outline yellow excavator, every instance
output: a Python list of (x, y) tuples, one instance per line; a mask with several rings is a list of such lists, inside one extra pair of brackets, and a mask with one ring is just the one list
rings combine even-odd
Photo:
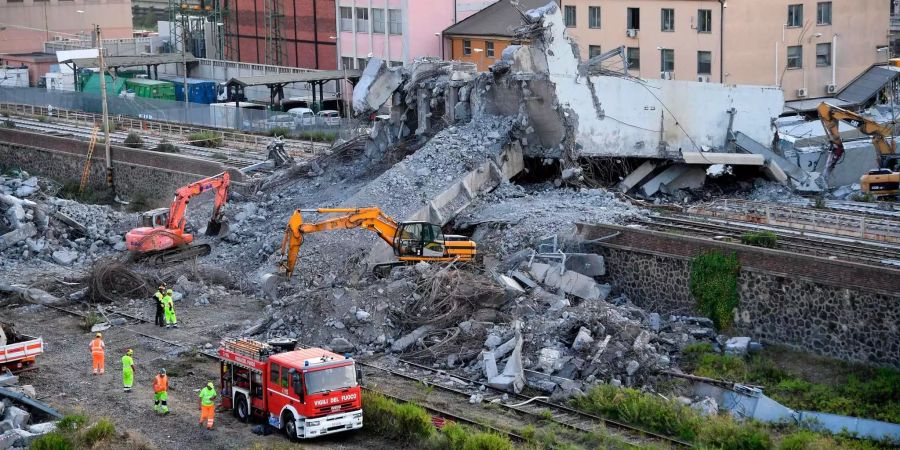
[[(281, 252), (283, 259), (280, 264), (280, 274), (290, 278), (294, 271), (299, 253), (305, 234), (340, 229), (364, 228), (374, 232), (393, 249), (397, 261), (375, 265), (374, 272), (378, 275), (387, 275), (393, 266), (423, 261), (432, 262), (470, 261), (476, 256), (476, 243), (463, 236), (444, 234), (439, 225), (423, 221), (398, 222), (385, 214), (377, 206), (364, 208), (333, 208), (297, 209), (289, 219), (282, 243)], [(342, 212), (343, 215), (313, 223), (304, 223), (303, 213), (333, 214)]]
[(892, 135), (892, 126), (888, 124), (881, 124), (850, 111), (822, 102), (817, 109), (820, 119), (827, 133), (831, 147), (822, 177), (827, 181), (830, 172), (840, 161), (843, 156), (844, 148), (839, 129), (839, 123), (844, 122), (854, 127), (862, 133), (872, 137), (872, 142), (879, 156), (879, 168), (868, 172), (860, 178), (861, 191), (877, 196), (887, 196), (900, 194), (900, 173), (897, 168), (900, 163), (900, 156), (896, 152), (896, 148)]

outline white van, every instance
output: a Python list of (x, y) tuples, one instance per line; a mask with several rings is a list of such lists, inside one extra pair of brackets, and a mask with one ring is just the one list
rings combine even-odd
[(292, 108), (286, 112), (291, 115), (295, 118), (295, 122), (301, 126), (308, 126), (315, 125), (316, 119), (315, 113), (311, 109), (307, 108)]
[(317, 113), (318, 123), (328, 126), (339, 126), (341, 120), (339, 112), (334, 110), (322, 110)]

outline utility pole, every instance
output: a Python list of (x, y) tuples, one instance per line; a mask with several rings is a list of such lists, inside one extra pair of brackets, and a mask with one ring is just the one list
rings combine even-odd
[(112, 189), (114, 188), (113, 179), (113, 172), (111, 160), (110, 145), (110, 139), (109, 120), (107, 96), (106, 83), (106, 69), (105, 65), (103, 44), (100, 26), (95, 24), (95, 33), (98, 44), (98, 57), (100, 76), (100, 84), (102, 108), (102, 117), (105, 141), (104, 143), (105, 151), (106, 170), (107, 186)]
[(184, 115), (184, 123), (188, 123), (189, 100), (188, 81), (187, 82), (188, 72), (186, 62), (186, 48), (187, 44), (186, 21), (186, 16), (183, 10), (181, 15), (182, 21), (182, 46), (181, 51), (183, 71), (183, 83), (184, 105), (185, 114)]

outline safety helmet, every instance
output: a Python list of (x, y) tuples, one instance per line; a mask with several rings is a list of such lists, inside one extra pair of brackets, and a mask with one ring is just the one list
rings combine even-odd
[(173, 290), (171, 289), (169, 289), (165, 292), (170, 295), (173, 294)]
[(99, 332), (97, 332), (95, 336), (98, 338), (101, 338), (102, 336), (103, 335)]
[(166, 375), (166, 369), (164, 368), (160, 368), (158, 372), (161, 375)]
[(130, 356), (131, 355), (133, 355), (133, 351), (132, 349), (128, 349), (126, 353), (126, 354)]
[(166, 289), (166, 285), (164, 282), (162, 285), (161, 283), (158, 287), (159, 290), (164, 290)]
[(207, 385), (210, 389), (214, 389), (214, 384), (211, 380)]

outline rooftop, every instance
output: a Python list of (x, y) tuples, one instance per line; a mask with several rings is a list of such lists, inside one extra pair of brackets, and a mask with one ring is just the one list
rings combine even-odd
[(522, 13), (528, 10), (547, 5), (549, 0), (519, 0), (519, 6), (515, 7), (507, 1), (499, 1), (491, 5), (444, 30), (443, 34), (453, 36), (491, 36), (511, 38), (515, 37), (513, 31), (522, 24)]
[(351, 79), (357, 79), (361, 76), (362, 70), (346, 69), (348, 70), (316, 71), (312, 71), (300, 73), (290, 73), (258, 76), (254, 76), (236, 77), (229, 80), (227, 85), (257, 86), (260, 85), (281, 85), (300, 82), (312, 82), (338, 80), (346, 78)]
[[(116, 56), (106, 57), (104, 61), (107, 68), (126, 67), (132, 67), (176, 63), (182, 63), (182, 53), (173, 53), (145, 56)], [(61, 61), (61, 63), (72, 64), (80, 68), (99, 68), (99, 63), (98, 58), (77, 58)], [(198, 62), (198, 59), (193, 55), (187, 52), (184, 57), (184, 61), (188, 63)]]

